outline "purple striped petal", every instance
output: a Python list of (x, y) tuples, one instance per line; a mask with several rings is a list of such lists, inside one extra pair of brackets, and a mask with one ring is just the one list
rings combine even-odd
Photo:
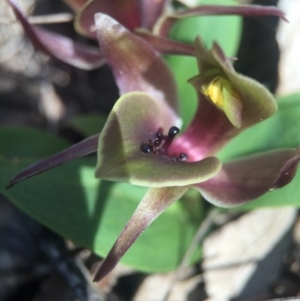
[(105, 57), (113, 72), (121, 95), (134, 91), (141, 91), (147, 93), (160, 102), (163, 106), (167, 105), (176, 115), (178, 104), (176, 85), (172, 74), (168, 66), (148, 43), (131, 32), (119, 23), (107, 15), (99, 13), (95, 15), (95, 19), (98, 36), (99, 45)]

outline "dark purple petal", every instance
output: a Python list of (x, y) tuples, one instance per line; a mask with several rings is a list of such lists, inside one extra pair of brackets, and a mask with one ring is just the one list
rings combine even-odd
[(179, 151), (188, 154), (188, 161), (192, 162), (201, 160), (207, 156), (214, 154), (229, 140), (237, 134), (241, 130), (232, 126), (232, 125), (224, 113), (218, 109), (213, 105), (199, 92), (198, 97), (199, 104), (198, 105), (197, 111), (191, 123), (183, 134), (173, 142), (170, 148), (170, 155), (174, 152)]
[(22, 12), (18, 4), (15, 0), (8, 0), (8, 2), (14, 10), (16, 16), (22, 25), (24, 30), (36, 49), (40, 50), (51, 57), (81, 69), (90, 70), (101, 67), (106, 62), (99, 48), (82, 45), (84, 44), (77, 43), (70, 39), (59, 34), (47, 30), (40, 27), (31, 25), (28, 21), (26, 17)]
[(97, 151), (99, 134), (97, 134), (86, 139), (58, 153), (46, 159), (36, 163), (26, 168), (13, 177), (10, 181), (7, 187), (8, 189), (14, 185), (19, 182), (44, 172), (51, 169), (68, 162), (83, 156), (93, 153)]
[(163, 14), (165, 6), (166, 6), (166, 0), (141, 0), (141, 11), (142, 27), (151, 30), (153, 26), (159, 17)]
[(131, 218), (123, 230), (107, 256), (102, 263), (95, 276), (93, 281), (99, 281), (109, 273), (113, 269), (124, 254), (141, 234), (151, 223), (155, 219), (168, 207), (182, 196), (188, 188), (185, 187), (171, 187), (167, 188), (150, 188), (139, 205)]
[(168, 105), (170, 109), (176, 113), (178, 109), (177, 92), (176, 85), (172, 74), (168, 66), (159, 56), (151, 46), (145, 41), (129, 31), (119, 23), (107, 15), (99, 13), (95, 15), (95, 19), (98, 36), (99, 45), (106, 59), (112, 70), (121, 94), (122, 95), (128, 92), (137, 91), (141, 91), (147, 93), (157, 100)]
[(214, 177), (204, 182), (195, 185), (206, 199), (210, 202), (219, 206), (227, 207), (241, 204), (257, 198), (268, 192), (284, 186), (291, 182), (296, 172), (300, 159), (300, 148), (296, 149), (284, 149), (267, 152), (239, 159), (224, 164), (220, 172)]
[(172, 26), (179, 20), (184, 18), (200, 16), (205, 15), (234, 15), (254, 17), (267, 16), (276, 16), (281, 18), (286, 21), (287, 21), (283, 12), (276, 7), (268, 6), (253, 5), (235, 6), (209, 5), (203, 5), (190, 9), (184, 10), (176, 14), (167, 16), (156, 23), (154, 27), (154, 33), (158, 35), (166, 37), (168, 34)]
[(142, 29), (138, 29), (134, 31), (136, 34), (148, 42), (157, 51), (162, 54), (184, 55), (191, 56), (195, 56), (195, 52), (194, 47), (193, 45), (186, 44), (164, 38), (154, 35), (148, 31)]
[(138, 0), (113, 0), (109, 1), (103, 0), (90, 0), (83, 8), (76, 17), (75, 22), (75, 27), (78, 32), (90, 38), (97, 39), (97, 34), (95, 30), (94, 17), (95, 13), (103, 13), (108, 15), (119, 22), (125, 27), (130, 30), (134, 30), (136, 28), (141, 26), (140, 4)]

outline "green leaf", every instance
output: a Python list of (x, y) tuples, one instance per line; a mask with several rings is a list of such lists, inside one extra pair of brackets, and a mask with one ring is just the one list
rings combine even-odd
[[(189, 18), (179, 21), (173, 26), (170, 37), (176, 40), (188, 43), (193, 44), (196, 36), (200, 35), (208, 48), (212, 46), (213, 41), (217, 41), (225, 52), (228, 57), (234, 57), (237, 51), (241, 34), (241, 18), (237, 16), (201, 16), (199, 17)], [(191, 120), (196, 109), (197, 102), (196, 95), (191, 86), (187, 84), (187, 80), (198, 73), (197, 66), (195, 58), (179, 56), (168, 56), (166, 60), (173, 72), (179, 89), (179, 93), (181, 101), (180, 106), (181, 115), (184, 122), (184, 128), (188, 125)], [(206, 0), (198, 2), (200, 4), (236, 5), (236, 2), (232, 0)]]
[(298, 147), (300, 144), (300, 98), (300, 94), (296, 94), (283, 97), (278, 99), (278, 112), (270, 118), (242, 132), (229, 143), (219, 152), (218, 156), (222, 161), (260, 152), (282, 148), (291, 148)]
[[(136, 187), (128, 184), (102, 181), (94, 178), (94, 166), (96, 162), (96, 157), (82, 158), (22, 182), (8, 190), (4, 188), (12, 176), (23, 168), (33, 163), (40, 158), (34, 159), (29, 151), (25, 153), (31, 159), (19, 157), (17, 161), (0, 157), (0, 191), (16, 205), (38, 221), (65, 237), (69, 238), (79, 245), (85, 246), (100, 255), (105, 256), (134, 211), (148, 188)], [(166, 271), (176, 268), (202, 219), (202, 207), (197, 205), (198, 199), (196, 199), (191, 213), (190, 197), (188, 203), (179, 201), (175, 203), (150, 225), (124, 257), (122, 262), (140, 270), (151, 272)], [(20, 133), (29, 137), (31, 142), (30, 148), (33, 154), (43, 138), (38, 131), (24, 129)], [(19, 144), (20, 138), (17, 134), (13, 134), (14, 143), (18, 149), (26, 149), (26, 140)], [(6, 149), (5, 144), (1, 142), (0, 153)], [(46, 152), (53, 147), (45, 142)], [(45, 132), (45, 137), (49, 136)], [(55, 141), (55, 136), (51, 142)]]
[(88, 137), (96, 134), (101, 132), (102, 129), (105, 124), (107, 117), (103, 115), (89, 114), (91, 115), (83, 115), (72, 118), (68, 123), (68, 125), (79, 131), (81, 133), (86, 137)]
[(7, 158), (24, 157), (36, 157), (49, 156), (54, 153), (60, 151), (69, 146), (70, 145), (66, 141), (51, 134), (40, 130), (30, 128), (22, 127), (0, 127), (0, 139), (1, 143), (0, 150), (0, 155), (1, 155)]
[[(9, 190), (3, 189), (11, 176), (25, 166), (33, 162), (25, 161), (19, 164), (12, 164), (1, 159), (0, 191), (9, 198), (12, 202), (34, 218), (63, 236), (73, 240), (77, 244), (87, 247), (100, 255), (105, 256), (139, 203), (147, 189), (122, 183), (115, 183), (100, 181), (94, 178), (94, 168), (89, 165), (96, 159), (81, 159), (38, 176), (21, 183)], [(182, 202), (176, 202), (157, 219), (141, 236), (124, 257), (122, 262), (143, 271), (164, 271), (171, 270), (176, 268), (197, 228), (197, 224), (192, 222), (187, 210)], [(198, 211), (198, 223), (200, 224), (201, 211)]]

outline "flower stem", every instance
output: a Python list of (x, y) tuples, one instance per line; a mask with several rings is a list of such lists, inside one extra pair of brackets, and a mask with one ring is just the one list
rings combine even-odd
[(177, 269), (172, 278), (168, 288), (162, 301), (168, 301), (171, 292), (175, 284), (178, 280), (180, 276), (182, 271), (188, 264), (188, 263), (196, 248), (202, 241), (210, 228), (214, 222), (215, 218), (219, 212), (219, 208), (213, 208), (204, 220), (200, 225), (192, 241), (182, 259)]

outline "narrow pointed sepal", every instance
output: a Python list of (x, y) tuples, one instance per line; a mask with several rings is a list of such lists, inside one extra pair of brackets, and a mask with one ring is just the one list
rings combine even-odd
[(300, 158), (300, 148), (296, 149), (282, 149), (263, 153), (239, 159), (223, 164), (221, 171), (213, 178), (205, 182), (195, 185), (206, 199), (212, 203), (222, 207), (229, 207), (239, 205), (252, 200), (256, 199), (269, 191), (275, 190), (283, 187), (292, 181), (296, 173)]
[(141, 234), (151, 223), (154, 220), (168, 207), (185, 193), (187, 189), (186, 187), (170, 187), (166, 188), (150, 188), (139, 205), (131, 218), (123, 230), (107, 256), (99, 268), (94, 278), (94, 281), (99, 281), (109, 273), (116, 265), (124, 254)]
[(12, 7), (16, 16), (20, 22), (26, 34), (36, 49), (37, 49), (53, 58), (61, 61), (70, 65), (81, 69), (90, 70), (98, 68), (105, 64), (105, 60), (99, 48), (84, 45), (76, 42), (64, 36), (50, 31), (38, 26), (31, 25), (19, 6), (18, 2), (14, 0), (7, 0), (8, 4)]
[(193, 45), (186, 44), (165, 38), (158, 36), (157, 36), (146, 30), (142, 29), (138, 29), (133, 32), (139, 36), (149, 43), (155, 50), (161, 54), (185, 55), (188, 56), (195, 56), (195, 52), (194, 47)]
[(166, 134), (169, 130), (177, 121), (173, 114), (157, 100), (150, 97), (148, 94), (140, 92), (133, 92), (124, 95), (118, 100), (109, 116), (105, 126), (100, 134), (98, 152), (98, 158), (95, 176), (107, 180), (128, 182), (136, 185), (152, 187), (185, 186), (204, 181), (212, 177), (218, 173), (221, 167), (221, 162), (215, 157), (209, 157), (197, 162), (182, 162), (173, 158), (179, 156), (181, 152), (179, 147), (173, 154), (165, 153), (160, 149), (154, 150), (152, 152), (146, 153), (141, 150), (141, 146), (145, 143), (150, 145), (154, 141), (158, 132)]
[(14, 176), (10, 181), (7, 187), (8, 189), (17, 183), (34, 176), (56, 167), (73, 160), (86, 155), (97, 152), (97, 150), (99, 135), (97, 134), (86, 139), (58, 153), (46, 159), (36, 163), (26, 168)]
[(234, 15), (255, 17), (264, 16), (275, 16), (279, 17), (284, 20), (287, 21), (284, 14), (281, 10), (276, 7), (272, 6), (248, 5), (225, 6), (221, 5), (201, 5), (196, 7), (184, 10), (175, 14), (171, 15), (162, 16), (156, 23), (154, 27), (154, 34), (162, 36), (167, 37), (169, 33), (172, 26), (178, 21), (185, 18), (200, 16), (217, 15)]

